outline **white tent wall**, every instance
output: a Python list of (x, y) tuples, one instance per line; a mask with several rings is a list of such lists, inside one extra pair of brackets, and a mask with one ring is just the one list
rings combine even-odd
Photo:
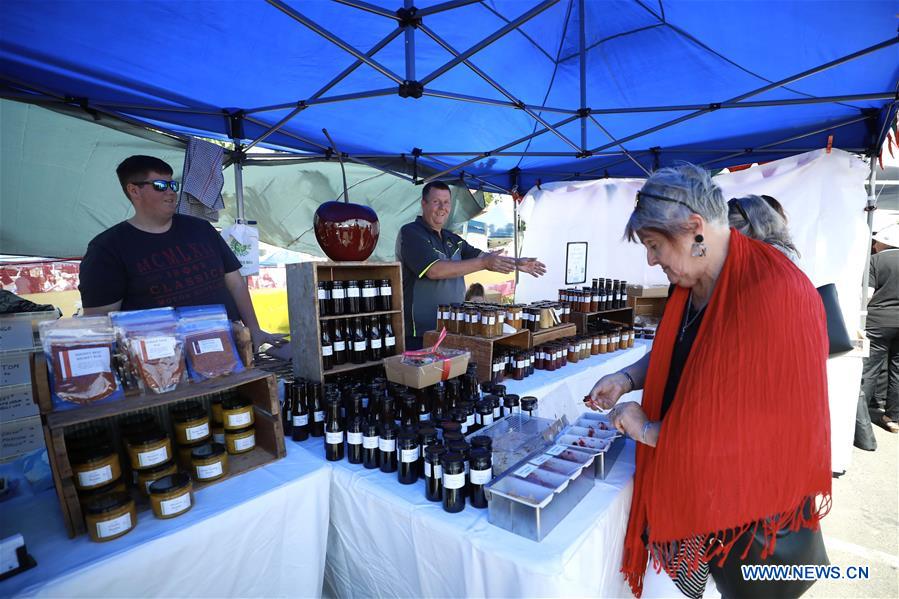
[[(788, 214), (791, 233), (801, 256), (798, 264), (816, 286), (834, 282), (837, 287), (844, 319), (850, 332), (858, 329), (861, 306), (861, 281), (869, 242), (865, 214), (867, 165), (855, 155), (837, 150), (829, 153), (819, 150), (769, 163), (734, 173), (723, 173), (714, 178), (727, 198), (749, 194), (767, 194), (778, 198)], [(588, 241), (587, 276), (619, 278), (640, 284), (668, 284), (661, 268), (648, 266), (642, 246), (624, 241), (621, 236), (634, 204), (635, 194), (644, 181), (635, 179), (606, 179), (588, 182), (544, 184), (530, 191), (522, 204), (522, 217), (527, 224), (520, 255), (538, 257), (547, 264), (548, 274), (539, 280), (522, 274), (516, 294), (518, 302), (557, 297), (557, 289), (564, 286), (566, 243), (572, 241)], [(832, 467), (835, 472), (843, 471), (850, 464), (856, 406), (863, 359), (856, 356), (844, 356), (828, 360), (828, 380), (832, 428)]]

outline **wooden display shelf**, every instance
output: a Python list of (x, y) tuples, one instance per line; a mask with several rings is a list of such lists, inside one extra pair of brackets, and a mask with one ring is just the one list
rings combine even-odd
[[(293, 372), (295, 376), (322, 383), (326, 376), (348, 372), (377, 365), (381, 361), (371, 361), (364, 364), (346, 364), (324, 371), (321, 362), (321, 336), (322, 324), (337, 319), (373, 316), (386, 316), (390, 318), (396, 340), (396, 353), (401, 354), (405, 349), (403, 314), (401, 264), (397, 262), (384, 263), (374, 262), (303, 262), (287, 266), (287, 282), (290, 329), (293, 352)], [(392, 289), (391, 310), (335, 316), (321, 316), (318, 308), (317, 289), (319, 281), (350, 280), (366, 280), (390, 280)]]
[(628, 326), (633, 326), (634, 320), (634, 311), (632, 307), (627, 307), (586, 313), (572, 311), (570, 314), (570, 322), (576, 325), (577, 334), (582, 334), (586, 332), (589, 322), (599, 317)]
[(573, 336), (577, 334), (577, 328), (575, 324), (567, 323), (535, 332), (531, 332), (531, 347), (535, 347), (559, 339)]
[[(194, 488), (198, 489), (226, 480), (284, 457), (286, 453), (275, 375), (249, 368), (242, 372), (198, 383), (186, 384), (171, 392), (163, 394), (140, 394), (97, 406), (88, 406), (62, 411), (53, 411), (42, 416), (44, 423), (43, 427), (52, 474), (69, 537), (87, 532), (65, 441), (66, 434), (90, 426), (96, 426), (109, 430), (120, 457), (122, 475), (127, 483), (132, 475), (118, 430), (118, 417), (135, 412), (150, 412), (164, 430), (170, 431), (169, 408), (173, 405), (190, 399), (199, 401), (209, 411), (209, 405), (213, 396), (226, 392), (235, 393), (251, 401), (254, 407), (256, 448), (248, 453), (229, 457), (229, 473), (218, 480), (204, 483), (194, 482)], [(34, 361), (32, 384), (39, 405), (51, 405), (46, 362), (43, 355), (39, 354)], [(172, 433), (173, 453), (178, 453)]]
[[(531, 349), (531, 332), (526, 330), (521, 330), (514, 333), (508, 334), (493, 338), (474, 337), (448, 333), (440, 347), (468, 350), (471, 354), (471, 361), (477, 364), (477, 374), (479, 382), (489, 381), (491, 377), (494, 353), (497, 347), (502, 346), (519, 349)], [(432, 346), (437, 340), (439, 336), (436, 331), (429, 331), (424, 334), (424, 347)]]

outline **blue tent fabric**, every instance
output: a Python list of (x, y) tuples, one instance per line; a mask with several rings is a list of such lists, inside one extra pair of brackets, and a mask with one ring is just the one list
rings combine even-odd
[[(414, 0), (420, 21), (400, 21), (377, 12), (397, 13), (404, 0), (306, 0), (232, 1), (120, 0), (115, 2), (7, 0), (0, 21), (0, 81), (3, 97), (34, 102), (64, 102), (179, 133), (252, 141), (299, 107), (299, 111), (262, 144), (290, 152), (324, 155), (330, 147), (320, 129), (326, 126), (341, 151), (359, 159), (405, 158), (450, 178), (464, 177), (469, 186), (528, 187), (539, 181), (644, 175), (647, 170), (685, 160), (716, 168), (777, 158), (825, 146), (830, 135), (836, 147), (869, 153), (880, 146), (895, 116), (899, 62), (894, 0), (855, 1), (495, 0), (445, 2)], [(380, 46), (367, 63), (338, 78), (362, 54)], [(407, 71), (406, 32), (414, 45), (414, 69)], [(439, 71), (459, 53), (475, 48), (466, 61)], [(479, 42), (499, 32), (497, 41), (477, 50)], [(405, 81), (426, 82), (418, 99), (415, 85), (400, 85)]]

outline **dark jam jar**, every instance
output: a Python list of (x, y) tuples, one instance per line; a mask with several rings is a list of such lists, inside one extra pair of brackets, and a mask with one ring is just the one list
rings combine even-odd
[(330, 283), (327, 281), (319, 281), (317, 284), (317, 292), (319, 316), (327, 316), (331, 314), (331, 296)]
[(442, 500), (442, 492), (443, 488), (442, 477), (442, 468), (441, 459), (443, 455), (447, 453), (447, 449), (443, 446), (438, 444), (427, 445), (424, 454), (424, 465), (423, 474), (425, 481), (425, 495), (428, 500), (434, 502), (438, 502)]
[(467, 424), (467, 415), (465, 410), (461, 407), (458, 407), (451, 410), (450, 414), (452, 421), (458, 423), (460, 427), (460, 431), (463, 435), (467, 433), (468, 429)]
[(361, 289), (362, 293), (361, 304), (361, 308), (363, 312), (374, 312), (378, 310), (378, 303), (379, 290), (375, 280), (365, 280), (362, 285)]
[(325, 456), (327, 461), (339, 461), (343, 459), (345, 450), (344, 445), (344, 438), (345, 436), (341, 418), (341, 404), (339, 396), (328, 401), (328, 406), (325, 428)]
[(488, 400), (482, 400), (476, 404), (476, 422), (482, 427), (486, 427), (492, 425), (494, 421), (494, 414), (493, 403)]
[(537, 409), (538, 401), (536, 397), (530, 396), (525, 396), (520, 399), (520, 405), (522, 412), (526, 413), (529, 417), (533, 417), (533, 412)]
[(360, 286), (358, 281), (354, 280), (345, 281), (346, 289), (346, 314), (360, 314)]
[(487, 498), (483, 487), (490, 482), (492, 478), (492, 471), (491, 452), (485, 449), (480, 448), (470, 450), (469, 461), (470, 467), (468, 480), (469, 484), (470, 502), (473, 507), (482, 509), (487, 507)]
[(347, 430), (347, 462), (354, 464), (359, 464), (363, 462), (363, 440), (364, 436), (363, 432), (364, 424), (363, 416), (357, 415), (348, 421)]
[[(434, 427), (427, 425), (419, 427), (417, 432), (419, 441), (420, 448), (425, 448), (430, 445), (439, 443), (437, 431)], [(424, 454), (422, 450), (422, 454), (419, 461), (419, 472), (422, 473)]]
[(397, 439), (397, 452), (396, 450), (398, 465), (397, 476), (399, 484), (413, 484), (418, 480), (419, 472), (420, 447), (417, 433), (409, 431), (410, 432), (402, 432)]
[(330, 315), (341, 315), (345, 314), (345, 306), (346, 290), (343, 281), (333, 281), (331, 285), (331, 299), (330, 303), (331, 307), (330, 311)]
[(520, 414), (520, 403), (519, 396), (515, 394), (509, 394), (504, 397), (503, 403), (506, 413), (515, 414)]
[(479, 435), (471, 438), (470, 443), (472, 450), (477, 449), (485, 449), (492, 452), (492, 438), (488, 436), (484, 435)]
[(397, 471), (397, 426), (391, 421), (381, 422), (379, 433), (379, 449), (380, 471), (387, 473), (391, 473)]
[(493, 417), (494, 421), (495, 421), (502, 417), (501, 400), (499, 396), (492, 394), (486, 395), (482, 401), (487, 402), (491, 405), (493, 412)]
[(446, 452), (441, 459), (443, 488), (442, 493), (442, 502), (444, 511), (455, 513), (462, 511), (465, 506), (465, 493), (466, 481), (464, 456), (460, 453), (454, 452)]
[(390, 279), (381, 279), (378, 286), (378, 309), (382, 311), (388, 311), (392, 310), (392, 287)]
[(366, 469), (374, 469), (378, 468), (380, 463), (379, 459), (380, 458), (378, 425), (372, 418), (362, 426), (363, 440), (363, 464)]

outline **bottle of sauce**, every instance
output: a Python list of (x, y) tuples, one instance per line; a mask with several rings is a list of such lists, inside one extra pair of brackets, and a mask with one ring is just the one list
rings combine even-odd
[(329, 399), (325, 427), (325, 456), (327, 461), (338, 461), (344, 459), (344, 431), (341, 420), (341, 405), (339, 396)]
[(410, 431), (404, 431), (397, 436), (397, 455), (398, 461), (397, 476), (399, 484), (414, 484), (418, 479), (418, 466), (420, 455), (420, 448), (417, 433)]
[(345, 282), (346, 288), (346, 301), (345, 306), (347, 314), (360, 314), (360, 290), (359, 281), (355, 280), (351, 280)]
[(383, 340), (381, 334), (378, 317), (376, 316), (371, 316), (368, 321), (369, 349), (369, 359), (373, 361), (378, 361), (382, 359), (383, 355)]
[(306, 393), (309, 409), (312, 419), (310, 427), (310, 434), (314, 437), (320, 437), (324, 436), (325, 413), (325, 407), (322, 401), (322, 387), (321, 383), (311, 382), (307, 382)]
[(354, 364), (362, 364), (366, 362), (368, 353), (367, 349), (368, 345), (368, 338), (365, 332), (362, 321), (360, 317), (353, 318), (353, 344), (351, 354), (351, 362)]
[(319, 316), (327, 316), (331, 314), (331, 295), (330, 282), (326, 281), (319, 281), (317, 284), (317, 291)]
[(480, 448), (474, 448), (470, 450), (469, 459), (470, 466), (469, 475), (469, 486), (470, 500), (472, 507), (482, 509), (487, 508), (488, 503), (484, 489), (484, 486), (492, 480), (492, 457), (491, 452), (486, 449)]
[(330, 315), (341, 315), (345, 314), (345, 302), (346, 292), (343, 281), (333, 281), (331, 285), (331, 306)]
[(321, 346), (322, 368), (325, 371), (329, 370), (333, 368), (333, 346), (330, 335), (328, 331), (329, 327), (327, 321), (321, 321)]
[(443, 478), (442, 501), (444, 512), (455, 513), (462, 511), (465, 506), (465, 492), (466, 480), (463, 454), (456, 452), (447, 452), (442, 455), (441, 460)]
[(380, 462), (379, 438), (378, 425), (374, 418), (371, 418), (365, 422), (362, 430), (363, 436), (362, 442), (363, 466), (367, 469), (374, 469), (379, 468)]
[(307, 406), (306, 393), (306, 386), (304, 381), (292, 383), (293, 390), (291, 407), (292, 427), (292, 439), (295, 441), (301, 441), (306, 440), (309, 436), (309, 411)]
[(442, 445), (438, 444), (431, 444), (426, 446), (424, 460), (425, 495), (427, 500), (434, 502), (442, 502), (443, 483), (442, 481), (443, 475), (441, 459), (447, 452), (446, 448)]
[(362, 293), (361, 308), (362, 312), (368, 313), (377, 311), (379, 302), (378, 303), (379, 289), (375, 280), (365, 280), (362, 285)]
[(392, 285), (390, 279), (381, 279), (379, 284), (378, 309), (382, 311), (388, 311), (392, 310)]
[(380, 470), (385, 473), (394, 473), (397, 469), (397, 428), (395, 423), (391, 420), (386, 421), (382, 420), (379, 431), (379, 458)]
[(347, 431), (347, 459), (349, 463), (356, 464), (363, 463), (363, 438), (364, 440), (363, 430), (365, 422), (361, 415), (355, 415), (348, 420)]
[(383, 357), (388, 357), (396, 355), (396, 340), (390, 315), (379, 316), (381, 325), (380, 325), (383, 342)]
[(283, 389), (284, 399), (282, 407), (282, 423), (285, 438), (292, 436), (292, 413), (293, 397), (295, 386), (293, 381), (285, 378), (283, 381)]

